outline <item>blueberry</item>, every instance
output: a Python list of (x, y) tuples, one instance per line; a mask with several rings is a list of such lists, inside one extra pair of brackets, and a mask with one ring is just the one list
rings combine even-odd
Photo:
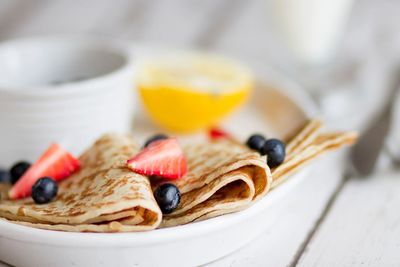
[(9, 171), (8, 171), (1, 169), (0, 170), (0, 183), (10, 183), (11, 181), (11, 179)]
[(167, 135), (163, 134), (157, 134), (151, 137), (145, 142), (144, 147), (144, 148), (148, 146), (150, 144), (155, 141), (166, 139), (170, 138)]
[(50, 202), (57, 194), (58, 190), (58, 186), (57, 184), (52, 178), (48, 177), (43, 177), (36, 181), (36, 182), (32, 187), (32, 191), (31, 195), (36, 204), (42, 204)]
[(164, 183), (157, 188), (154, 193), (155, 198), (159, 206), (163, 213), (164, 214), (169, 214), (173, 212), (178, 206), (180, 202), (180, 193), (178, 188), (174, 185), (170, 183)]
[(265, 143), (262, 149), (262, 153), (263, 155), (267, 155), (267, 162), (269, 167), (272, 168), (278, 166), (285, 161), (285, 146), (283, 142), (277, 139), (270, 139), (265, 142)]
[(262, 155), (262, 148), (266, 140), (265, 137), (259, 134), (255, 134), (250, 136), (246, 143), (248, 147), (257, 151), (261, 153)]
[(11, 169), (10, 168), (11, 183), (14, 184), (18, 181), (21, 176), (28, 170), (31, 165), (30, 163), (24, 161), (20, 161), (13, 165)]

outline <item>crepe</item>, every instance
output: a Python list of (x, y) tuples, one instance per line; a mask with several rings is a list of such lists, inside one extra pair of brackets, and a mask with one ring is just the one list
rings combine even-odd
[(289, 139), (289, 141), (286, 146), (286, 161), (300, 152), (310, 145), (320, 132), (323, 126), (323, 122), (318, 119), (312, 119), (314, 120), (307, 121), (307, 122), (293, 137)]
[[(175, 180), (156, 180), (152, 177), (151, 184), (147, 177), (135, 173), (125, 167), (126, 161), (139, 151), (131, 137), (122, 135), (105, 135), (80, 157), (83, 168), (66, 180), (60, 183), (60, 190), (56, 200), (48, 204), (40, 205), (34, 204), (31, 198), (17, 201), (0, 200), (0, 216), (23, 225), (46, 229), (83, 232), (121, 232), (151, 230), (157, 228), (175, 226), (203, 220), (245, 209), (267, 194), (269, 190), (283, 183), (288, 177), (325, 152), (337, 149), (345, 145), (353, 144), (357, 138), (356, 133), (349, 132), (321, 133), (322, 121), (312, 119), (287, 142), (285, 161), (279, 166), (270, 170), (267, 164), (267, 158), (236, 141), (223, 139), (185, 145), (183, 149), (188, 165), (188, 173), (182, 178)], [(176, 184), (181, 194), (181, 201), (176, 210), (170, 214), (162, 214), (153, 196), (153, 191), (165, 181)]]
[(273, 189), (285, 181), (290, 176), (304, 167), (310, 162), (319, 156), (327, 152), (339, 149), (343, 146), (355, 144), (359, 135), (355, 132), (339, 132), (321, 133), (322, 122), (318, 120), (310, 120), (296, 136), (291, 139), (286, 148), (287, 155), (284, 163), (272, 170), (273, 181), (272, 184)]
[(138, 150), (132, 138), (124, 135), (105, 135), (100, 139), (79, 158), (83, 167), (78, 172), (59, 184), (59, 192), (57, 198), (50, 203), (38, 205), (30, 198), (15, 201), (3, 199), (0, 203), (0, 216), (23, 224), (41, 228), (67, 231), (114, 232), (151, 230), (156, 228), (161, 222), (162, 214), (153, 196), (149, 180), (147, 177), (134, 173), (125, 167), (126, 160), (133, 156)]
[[(150, 230), (159, 226), (161, 219), (161, 211), (154, 200), (148, 178), (124, 168), (126, 160), (137, 152), (131, 138), (123, 136), (106, 135), (84, 154), (80, 158), (83, 168), (77, 173), (60, 184), (60, 189), (57, 199), (49, 204), (37, 205), (30, 199), (15, 201), (0, 201), (0, 216), (24, 225), (47, 229), (67, 231), (112, 232)], [(171, 215), (164, 215), (162, 227), (184, 224), (193, 221), (201, 220), (244, 209), (268, 192), (272, 181), (272, 177), (265, 158), (241, 144), (227, 140), (223, 141), (189, 144), (183, 148), (188, 164), (188, 173), (182, 178), (173, 182), (178, 186), (182, 195), (179, 207)], [(76, 209), (76, 202), (71, 202), (71, 194), (78, 203), (85, 203), (84, 208)], [(165, 181), (153, 181), (153, 189)], [(132, 191), (139, 187), (142, 192), (143, 197)], [(97, 198), (92, 199), (93, 195)]]
[(245, 209), (267, 193), (269, 189), (277, 186), (318, 156), (325, 152), (337, 149), (345, 145), (353, 144), (357, 140), (357, 135), (351, 132), (341, 133), (320, 133), (323, 125), (320, 120), (316, 119), (310, 121), (290, 139), (286, 148), (287, 156), (285, 162), (271, 171), (266, 164), (266, 158), (235, 142), (221, 141), (209, 144), (191, 145), (185, 149), (189, 164), (189, 175), (175, 182), (182, 193), (182, 203), (172, 214), (164, 216), (161, 226), (166, 227), (183, 224), (194, 221), (198, 221)]
[[(171, 214), (164, 215), (161, 227), (166, 227), (184, 224), (189, 222), (202, 220), (245, 209), (255, 201), (264, 196), (268, 191), (271, 185), (272, 177), (269, 169), (266, 163), (266, 157), (236, 142), (227, 140), (221, 141), (191, 144), (183, 148), (188, 162), (188, 174), (182, 178), (173, 182), (179, 189), (181, 193), (181, 202), (177, 209)], [(159, 183), (156, 183), (152, 186), (156, 187)]]

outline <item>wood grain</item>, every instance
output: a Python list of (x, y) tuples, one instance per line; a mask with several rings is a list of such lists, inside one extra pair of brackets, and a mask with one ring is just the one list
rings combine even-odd
[(14, 34), (16, 30), (26, 24), (30, 21), (32, 16), (43, 6), (47, 3), (47, 0), (31, 1), (25, 1), (21, 0), (11, 1), (7, 0), (1, 2), (0, 33), (0, 37), (2, 41), (8, 38)]
[(399, 266), (400, 262), (400, 216), (398, 210), (400, 206), (400, 173), (383, 173), (370, 180), (360, 179), (354, 179), (349, 182), (340, 195), (332, 209), (299, 262), (299, 266)]

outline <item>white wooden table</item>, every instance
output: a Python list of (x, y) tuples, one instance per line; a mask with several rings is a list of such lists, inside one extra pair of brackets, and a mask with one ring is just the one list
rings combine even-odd
[[(378, 177), (368, 180), (353, 179), (343, 182), (343, 158), (337, 155), (326, 157), (315, 163), (314, 172), (271, 212), (275, 214), (270, 228), (251, 244), (232, 254), (208, 265), (213, 266), (400, 266), (400, 173), (383, 173)], [(178, 46), (191, 46), (220, 51), (243, 59), (260, 73), (267, 71), (265, 66), (280, 67), (287, 57), (275, 41), (268, 21), (265, 0), (169, 0), (88, 0), (84, 1), (52, 0), (27, 1), (23, 0), (0, 0), (0, 40), (6, 40), (11, 38), (47, 34), (96, 34), (145, 43)], [(345, 38), (341, 46), (339, 55), (359, 58), (366, 57), (380, 49), (379, 42), (382, 38), (382, 28), (386, 36), (394, 37), (389, 41), (393, 52), (400, 46), (398, 35), (400, 0), (359, 0), (356, 4)]]

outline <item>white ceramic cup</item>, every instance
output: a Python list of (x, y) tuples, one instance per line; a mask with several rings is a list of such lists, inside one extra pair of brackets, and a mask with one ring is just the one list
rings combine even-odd
[(333, 58), (336, 47), (341, 37), (349, 16), (354, 0), (268, 0), (271, 4), (269, 7), (285, 43), (289, 50), (300, 62), (311, 65), (322, 64), (327, 62)]
[(134, 100), (133, 80), (134, 74), (132, 52), (126, 44), (96, 38), (80, 37), (45, 37), (41, 38), (19, 39), (0, 44), (0, 167), (8, 167), (14, 162), (20, 160), (34, 161), (53, 142), (59, 143), (74, 154), (78, 154), (103, 133), (110, 132), (126, 132), (130, 130), (132, 125)]

